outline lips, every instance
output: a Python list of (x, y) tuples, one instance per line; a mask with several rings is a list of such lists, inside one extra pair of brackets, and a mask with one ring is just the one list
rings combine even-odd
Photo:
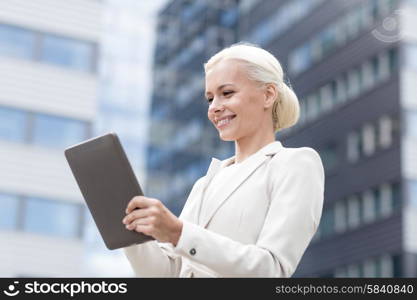
[(236, 116), (237, 115), (229, 115), (217, 119), (216, 117), (215, 122), (215, 123), (218, 128), (222, 128), (228, 125)]

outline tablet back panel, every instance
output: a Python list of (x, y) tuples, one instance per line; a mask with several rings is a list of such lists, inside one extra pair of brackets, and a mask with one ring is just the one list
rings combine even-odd
[(85, 200), (90, 212), (103, 239), (107, 248), (111, 250), (131, 245), (145, 242), (153, 238), (137, 232), (127, 230), (121, 220), (126, 216), (125, 211), (128, 203), (134, 196), (143, 195), (142, 191), (116, 133), (109, 133), (102, 136), (97, 137), (71, 147), (65, 150), (65, 155), (73, 174)]

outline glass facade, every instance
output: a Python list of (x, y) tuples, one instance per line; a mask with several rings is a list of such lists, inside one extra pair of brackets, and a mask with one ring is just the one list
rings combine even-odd
[(80, 142), (86, 139), (88, 135), (86, 122), (50, 115), (36, 114), (33, 121), (33, 130), (31, 142), (34, 144), (49, 147), (64, 148)]
[(49, 236), (54, 236), (66, 238), (81, 238), (82, 228), (84, 219), (83, 212), (85, 209), (85, 205), (75, 203), (71, 203), (53, 200), (0, 193), (0, 204), (2, 209), (0, 211), (0, 230), (20, 231), (34, 233)]
[(86, 72), (91, 72), (94, 68), (93, 61), (94, 63), (94, 47), (91, 43), (73, 39), (50, 35), (44, 35), (42, 43), (40, 60), (44, 62)]
[(328, 54), (352, 40), (365, 30), (369, 30), (369, 26), (381, 18), (385, 16), (397, 5), (396, 0), (368, 0), (354, 6), (349, 12), (338, 18), (336, 22), (330, 24), (324, 29), (315, 35), (305, 43), (297, 47), (289, 56), (289, 72), (295, 75), (305, 71), (314, 64), (326, 58)]
[(93, 43), (62, 36), (52, 35), (48, 33), (41, 32), (10, 25), (0, 24), (0, 56), (3, 56), (38, 61), (66, 68), (83, 72), (92, 73), (96, 71), (95, 61), (96, 51), (96, 45)]
[(306, 16), (324, 1), (322, 0), (294, 0), (292, 1), (288, 1), (274, 13), (273, 13), (251, 31), (246, 38), (252, 42), (257, 44), (264, 45), (277, 38), (294, 24), (298, 21)]
[(172, 5), (168, 5), (159, 13), (157, 46), (155, 50), (155, 86), (152, 98), (151, 121), (149, 140), (147, 165), (149, 178), (146, 189), (148, 193), (164, 202), (174, 214), (179, 215), (189, 192), (197, 179), (202, 176), (207, 169), (209, 162), (208, 156), (230, 155), (232, 151), (231, 144), (223, 145), (219, 139), (215, 130), (207, 119), (207, 107), (204, 101), (204, 76), (203, 65), (207, 58), (222, 48), (236, 42), (238, 19), (242, 17), (237, 5), (239, 1), (227, 1), (223, 2), (209, 1), (173, 1)]
[(1, 205), (0, 214), (0, 230), (11, 230), (15, 229), (17, 225), (17, 221), (19, 205), (19, 201), (18, 197), (12, 195), (4, 194), (0, 193), (0, 207)]
[(320, 224), (320, 236), (315, 239), (316, 241), (326, 238), (335, 234), (355, 229), (388, 217), (392, 215), (400, 206), (399, 183), (384, 183), (378, 186), (370, 188), (361, 192), (342, 199), (338, 200), (332, 205), (324, 208), (323, 215)]
[(8, 56), (18, 58), (30, 59), (34, 58), (34, 54), (33, 50), (35, 46), (36, 39), (36, 35), (35, 33), (25, 29), (17, 27), (4, 24), (0, 24), (0, 56)]
[[(275, 54), (282, 64), (300, 101), (300, 120), (296, 125), (277, 134), (277, 138), (287, 147), (311, 146), (318, 151), (325, 167), (326, 183), (324, 208), (319, 228), (299, 267), (301, 276), (370, 277), (384, 277), (399, 276), (406, 261), (401, 248), (402, 221), (403, 181), (399, 162), (403, 135), (414, 139), (417, 120), (411, 101), (400, 101), (404, 64), (408, 72), (417, 69), (414, 57), (416, 46), (405, 37), (400, 41), (392, 43), (379, 40), (373, 32), (386, 29), (390, 20), (400, 21), (402, 0), (365, 0), (350, 2), (325, 0), (315, 1), (241, 0), (238, 4), (238, 24), (237, 39), (258, 44)], [(218, 47), (204, 46), (205, 51), (192, 52), (193, 39), (202, 35), (205, 45), (221, 39), (219, 27), (233, 25), (233, 10), (222, 8), (219, 14), (211, 13), (212, 19), (204, 17), (205, 24), (213, 24), (214, 29), (206, 32), (196, 25), (194, 32), (187, 28), (199, 22), (177, 14), (183, 1), (171, 1), (161, 13), (159, 18), (164, 20), (155, 57), (157, 74), (152, 113), (156, 123), (170, 121), (170, 131), (157, 124), (152, 126), (151, 135), (162, 144), (149, 146), (150, 176), (157, 178), (150, 185), (152, 191), (159, 192), (171, 202), (177, 202), (187, 191), (187, 182), (194, 183), (193, 176), (203, 175), (204, 157), (197, 155), (204, 149), (209, 157), (220, 151), (221, 146), (204, 122), (204, 111), (192, 105), (199, 95), (197, 84), (195, 93), (190, 91), (198, 63), (210, 57), (213, 51), (222, 49), (228, 43), (219, 43)], [(411, 182), (407, 191), (410, 204), (415, 202), (410, 194), (417, 194)], [(298, 34), (293, 37), (285, 33), (289, 28)], [(363, 239), (368, 233), (372, 238), (372, 245)], [(193, 123), (194, 116), (200, 116), (201, 124)], [(174, 148), (162, 142), (168, 137)], [(407, 102), (408, 112), (402, 108), (403, 102)], [(184, 32), (184, 38), (173, 39)], [(408, 73), (411, 83), (415, 76)], [(357, 242), (346, 244), (344, 239)], [(169, 96), (175, 93), (175, 101)], [(329, 244), (333, 250), (326, 251)], [(195, 175), (189, 176), (195, 170)]]
[(89, 125), (87, 122), (54, 115), (41, 114), (8, 107), (4, 107), (0, 106), (0, 118), (3, 122), (0, 122), (0, 139), (13, 142), (39, 145), (41, 146), (62, 149), (87, 139), (90, 134), (89, 129)]
[(48, 235), (70, 238), (79, 238), (80, 236), (81, 211), (80, 205), (36, 198), (27, 198), (25, 202), (23, 217), (23, 230), (27, 232)]
[(390, 78), (394, 75), (397, 68), (397, 55), (398, 50), (395, 47), (384, 51), (366, 60), (358, 67), (354, 67), (345, 71), (337, 76), (329, 82), (307, 93), (307, 95), (301, 97), (300, 102), (305, 103), (300, 112), (301, 115), (300, 120), (296, 126), (300, 127), (309, 122), (312, 122), (320, 118), (325, 114), (338, 109), (340, 105), (344, 105), (347, 100), (354, 101), (372, 89), (378, 88)]
[(27, 115), (24, 111), (7, 107), (0, 106), (0, 139), (15, 142), (25, 142), (26, 133)]
[(352, 163), (356, 162), (362, 157), (371, 156), (379, 151), (392, 146), (393, 138), (399, 134), (398, 129), (398, 120), (386, 115), (382, 115), (378, 120), (373, 120), (373, 122), (368, 122), (357, 129), (348, 133), (346, 140), (346, 148), (347, 160)]
[(352, 278), (356, 277), (377, 278), (388, 278), (394, 276), (394, 256), (388, 253), (384, 253), (384, 254), (367, 258), (363, 260), (352, 263), (348, 265), (341, 266), (337, 268), (334, 273), (334, 277), (338, 278), (345, 277)]

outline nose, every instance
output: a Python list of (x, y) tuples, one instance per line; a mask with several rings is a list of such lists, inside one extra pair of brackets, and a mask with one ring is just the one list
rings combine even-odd
[(222, 103), (221, 104), (217, 97), (214, 97), (209, 107), (209, 113), (214, 113), (219, 112), (224, 110), (224, 107)]

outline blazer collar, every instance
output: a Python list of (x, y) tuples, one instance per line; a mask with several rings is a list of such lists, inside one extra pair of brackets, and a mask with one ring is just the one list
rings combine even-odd
[[(208, 210), (204, 212), (201, 212), (201, 202), (200, 205), (198, 215), (198, 224), (204, 227), (207, 226), (214, 215), (221, 206), (240, 185), (259, 167), (266, 161), (269, 156), (272, 156), (279, 152), (283, 147), (279, 141), (275, 141), (265, 146), (247, 158), (241, 163), (245, 163), (245, 167), (241, 169), (237, 175), (230, 181), (218, 187), (210, 201), (213, 201), (207, 206)], [(204, 197), (206, 189), (214, 176), (223, 168), (227, 167), (235, 162), (235, 156), (233, 156), (224, 160), (220, 160), (213, 157), (206, 175), (200, 202), (208, 200)]]

